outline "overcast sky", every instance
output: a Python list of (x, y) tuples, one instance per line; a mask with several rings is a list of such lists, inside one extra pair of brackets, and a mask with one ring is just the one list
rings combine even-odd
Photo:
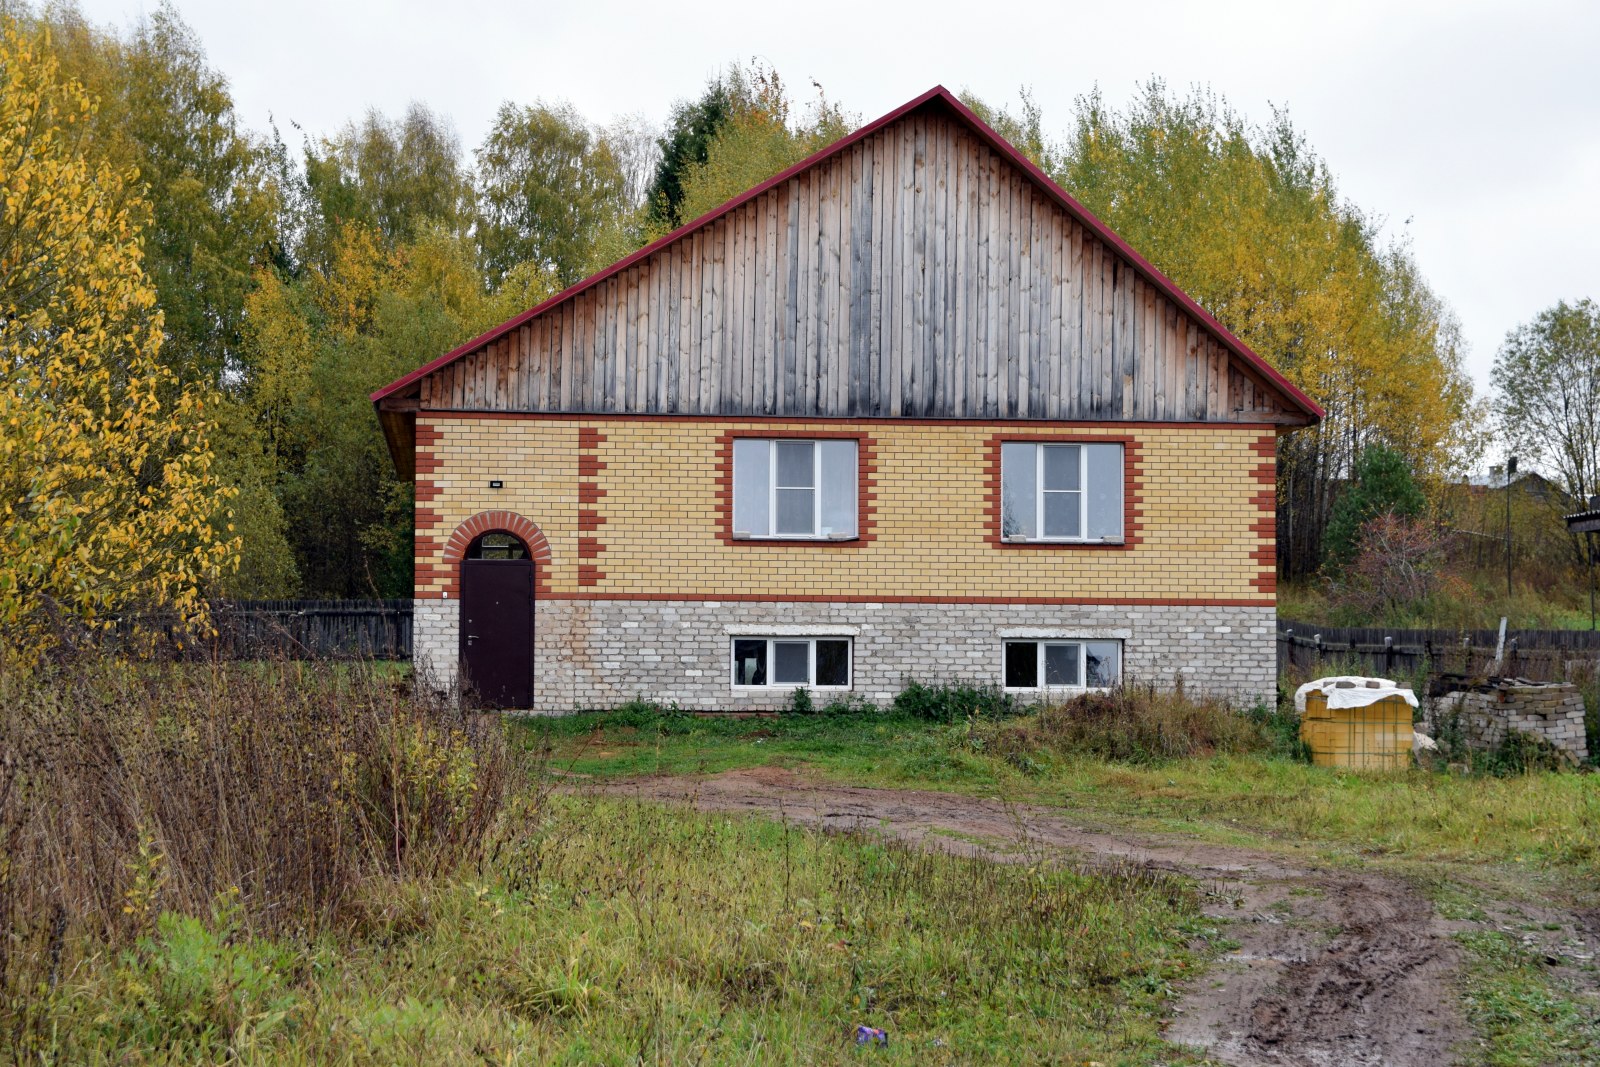
[[(499, 102), (566, 99), (597, 123), (638, 111), (659, 124), (673, 99), (694, 96), (727, 62), (757, 56), (771, 63), (802, 98), (811, 79), (866, 122), (937, 84), (1014, 106), (1020, 86), (1030, 86), (1049, 126), (1065, 131), (1075, 97), (1099, 86), (1110, 102), (1122, 103), (1152, 74), (1176, 88), (1209, 85), (1253, 121), (1269, 118), (1269, 104), (1285, 105), (1312, 145), (1328, 160), (1346, 197), (1386, 221), (1389, 236), (1408, 239), (1425, 275), (1463, 321), (1473, 378), (1484, 391), (1495, 350), (1508, 330), (1558, 300), (1600, 295), (1600, 0), (1275, 2), (1013, 4), (929, 1), (912, 6), (853, 2), (702, 4), (405, 0), (388, 4), (319, 0), (177, 0), (178, 11), (199, 32), (213, 64), (228, 75), (242, 119), (262, 130), (273, 116), (294, 145), (293, 123), (312, 135), (329, 132), (371, 107), (397, 115), (415, 98), (452, 118), (468, 151), (480, 142)], [(134, 0), (80, 0), (86, 16), (122, 26), (155, 6)]]

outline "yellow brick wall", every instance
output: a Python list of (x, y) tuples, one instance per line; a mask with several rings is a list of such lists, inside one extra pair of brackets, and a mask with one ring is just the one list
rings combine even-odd
[[(1271, 430), (1259, 427), (1045, 424), (794, 421), (444, 417), (418, 416), (418, 598), (454, 590), (444, 548), (456, 527), (481, 511), (512, 511), (538, 526), (550, 546), (550, 562), (539, 585), (547, 596), (704, 598), (746, 596), (836, 599), (934, 599), (1051, 598), (1093, 601), (1202, 601), (1272, 605)], [(720, 493), (726, 489), (722, 449), (728, 431), (754, 431), (783, 437), (857, 430), (870, 440), (876, 468), (872, 539), (856, 545), (726, 543)], [(1128, 548), (1002, 548), (994, 543), (992, 443), (997, 434), (1008, 439), (1067, 434), (1134, 438), (1140, 477), (1137, 543)], [(597, 502), (579, 505), (580, 481), (603, 490)], [(584, 509), (605, 518), (595, 531), (578, 529)], [(580, 537), (592, 538), (604, 549), (580, 560)], [(580, 476), (580, 452), (604, 465)]]

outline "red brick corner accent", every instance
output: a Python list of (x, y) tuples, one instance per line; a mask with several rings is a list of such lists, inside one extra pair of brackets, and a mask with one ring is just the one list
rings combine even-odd
[[(579, 512), (579, 531), (585, 534), (595, 534), (606, 520), (599, 510), (601, 498), (607, 495), (607, 490), (599, 485), (599, 478), (608, 465), (599, 459), (598, 452), (607, 435), (594, 427), (580, 427), (578, 431), (577, 494), (579, 504), (584, 505)], [(597, 560), (607, 547), (598, 536), (579, 536), (577, 553), (580, 560)], [(580, 587), (596, 587), (606, 576), (594, 563), (580, 563), (577, 569), (577, 582)]]
[(478, 512), (458, 526), (443, 546), (441, 563), (437, 565), (436, 576), (441, 579), (444, 597), (459, 597), (460, 565), (465, 553), (474, 539), (485, 532), (504, 531), (515, 535), (526, 544), (534, 564), (535, 596), (549, 595), (549, 569), (552, 557), (550, 545), (538, 526), (514, 512), (499, 510)]
[[(1142, 543), (1143, 483), (1142, 442), (1131, 436), (1107, 436), (1076, 434), (1018, 434), (992, 436), (988, 442), (988, 474), (985, 484), (989, 505), (990, 528), (988, 538), (995, 547), (1007, 549), (1126, 550)], [(1002, 445), (1008, 441), (1026, 443), (1122, 444), (1124, 451), (1124, 511), (1123, 540), (1119, 542), (1020, 542), (1004, 540), (1001, 535), (1002, 495)]]
[(1262, 539), (1250, 557), (1258, 564), (1259, 571), (1250, 584), (1260, 592), (1275, 593), (1277, 575), (1276, 552), (1276, 514), (1277, 502), (1276, 479), (1276, 434), (1270, 433), (1260, 436), (1252, 445), (1252, 450), (1263, 459), (1253, 471), (1256, 480), (1266, 487), (1254, 494), (1251, 499), (1258, 512), (1258, 518), (1251, 526), (1251, 531)]
[[(877, 455), (875, 438), (861, 431), (818, 431), (803, 429), (787, 435), (758, 430), (727, 431), (719, 435), (717, 457), (717, 487), (718, 537), (725, 545), (781, 545), (806, 549), (846, 549), (861, 548), (876, 540)], [(857, 535), (854, 539), (833, 541), (784, 538), (734, 538), (733, 533), (733, 445), (736, 438), (780, 439), (819, 440), (826, 439), (853, 440), (857, 442), (858, 487), (857, 492), (858, 522)]]

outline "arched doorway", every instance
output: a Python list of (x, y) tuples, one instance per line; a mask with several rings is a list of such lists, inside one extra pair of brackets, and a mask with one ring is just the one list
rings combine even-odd
[(462, 555), (460, 581), (460, 641), (465, 690), (478, 706), (503, 709), (530, 709), (533, 705), (533, 662), (535, 563), (527, 542), (506, 530), (490, 530), (475, 537)]

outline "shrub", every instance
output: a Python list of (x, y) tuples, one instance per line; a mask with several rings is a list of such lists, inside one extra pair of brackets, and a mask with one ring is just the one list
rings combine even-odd
[(845, 717), (879, 713), (880, 709), (871, 699), (855, 694), (844, 694), (833, 699), (821, 708), (820, 714), (826, 716)]
[(801, 715), (810, 715), (815, 713), (817, 709), (814, 703), (810, 690), (802, 686), (791, 691), (788, 702), (787, 711), (792, 714)]
[(1539, 736), (1519, 730), (1508, 729), (1497, 746), (1490, 751), (1474, 751), (1469, 755), (1473, 771), (1501, 777), (1515, 776), (1540, 771), (1562, 771), (1572, 766), (1567, 757), (1550, 742)]
[(71, 945), (123, 947), (152, 936), (174, 945), (189, 937), (184, 928), (155, 929), (162, 914), (209, 916), (217, 899), (233, 899), (230, 921), (254, 934), (311, 933), (349, 917), (349, 905), (364, 879), (435, 878), (482, 859), (504, 800), (521, 777), (498, 716), (464, 714), (359, 665), (233, 664), (135, 665), (108, 661), (78, 663), (51, 673), (0, 673), (0, 932), (0, 1042), (28, 1027), (28, 1007), (72, 966)]
[(1355, 462), (1352, 479), (1335, 500), (1324, 534), (1325, 561), (1329, 570), (1337, 572), (1354, 558), (1358, 550), (1363, 528), (1374, 518), (1387, 513), (1401, 519), (1413, 519), (1421, 515), (1426, 506), (1426, 500), (1403, 454), (1384, 445), (1374, 444), (1365, 448)]
[(927, 685), (909, 678), (900, 693), (895, 697), (892, 707), (895, 712), (906, 717), (941, 723), (956, 723), (967, 719), (996, 718), (1016, 715), (1025, 710), (1025, 705), (995, 685), (976, 685), (961, 683)]
[(1301, 723), (1299, 714), (1294, 710), (1292, 691), (1287, 702), (1270, 705), (1264, 702), (1258, 703), (1242, 714), (1260, 730), (1264, 745), (1272, 754), (1305, 762), (1311, 762), (1311, 748), (1302, 740), (1300, 732)]
[(1132, 763), (1154, 763), (1181, 757), (1262, 751), (1270, 747), (1264, 726), (1267, 715), (1256, 718), (1240, 713), (1219, 698), (1192, 699), (1179, 690), (1163, 692), (1151, 687), (1122, 687), (1108, 691), (1085, 693), (1058, 704), (1045, 705), (1025, 718), (990, 724), (973, 732), (971, 744), (1026, 769), (1034, 769), (1041, 754), (1083, 755)]

